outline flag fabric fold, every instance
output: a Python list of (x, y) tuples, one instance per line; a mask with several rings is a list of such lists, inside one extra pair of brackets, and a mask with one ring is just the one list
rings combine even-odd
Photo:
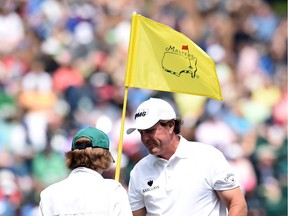
[(181, 93), (205, 96), (222, 101), (222, 96), (219, 81), (217, 76), (215, 64), (212, 58), (207, 54), (191, 40), (183, 34), (167, 26), (147, 18), (138, 14), (133, 14), (132, 19), (130, 33), (130, 38), (128, 56), (125, 79), (125, 87), (143, 88), (155, 90)]

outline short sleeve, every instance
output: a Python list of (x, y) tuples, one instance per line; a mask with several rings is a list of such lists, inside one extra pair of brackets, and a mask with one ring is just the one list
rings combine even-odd
[(210, 176), (212, 180), (212, 186), (214, 190), (229, 190), (235, 188), (239, 186), (239, 183), (235, 176), (235, 175), (229, 163), (226, 159), (222, 152), (216, 149), (215, 150), (212, 156), (213, 160), (211, 160), (210, 169)]
[[(137, 177), (137, 172), (134, 168), (134, 170), (132, 170), (130, 174), (130, 178), (128, 190), (128, 195), (130, 204), (132, 211), (138, 210), (144, 207), (144, 198), (141, 192), (137, 187), (137, 183), (138, 175)], [(139, 186), (139, 183), (138, 184)]]

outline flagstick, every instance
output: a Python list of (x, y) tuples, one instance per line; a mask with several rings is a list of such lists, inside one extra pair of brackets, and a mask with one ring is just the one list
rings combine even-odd
[(124, 127), (126, 112), (127, 100), (128, 92), (128, 88), (129, 87), (125, 86), (124, 99), (123, 103), (122, 116), (121, 124), (120, 137), (118, 147), (118, 151), (116, 167), (115, 174), (115, 180), (119, 181), (120, 177), (121, 161), (122, 153), (123, 141)]
[(123, 141), (124, 127), (126, 111), (127, 104), (128, 90), (128, 86), (126, 83), (128, 83), (128, 79), (130, 76), (132, 65), (134, 61), (133, 56), (135, 55), (133, 54), (132, 56), (133, 50), (133, 44), (135, 44), (135, 32), (133, 32), (133, 30), (135, 27), (135, 22), (133, 17), (135, 17), (136, 13), (137, 12), (133, 12), (132, 17), (131, 24), (130, 35), (128, 51), (128, 55), (126, 72), (125, 77), (125, 88), (123, 103), (122, 114), (121, 126), (120, 133), (120, 137), (118, 147), (118, 152), (116, 168), (115, 173), (115, 180), (119, 181), (120, 177), (121, 162), (122, 152)]

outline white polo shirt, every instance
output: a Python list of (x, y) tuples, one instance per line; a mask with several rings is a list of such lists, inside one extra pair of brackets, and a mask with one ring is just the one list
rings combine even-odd
[(178, 215), (185, 216), (222, 216), (227, 215), (227, 209), (220, 200), (215, 190), (227, 190), (235, 188), (240, 185), (236, 180), (229, 164), (222, 153), (212, 146), (196, 142), (189, 142), (181, 136), (179, 145), (174, 155), (168, 161), (150, 154), (141, 160), (134, 167), (130, 174), (129, 188), (128, 193), (131, 207), (133, 211), (146, 207), (147, 212), (147, 216), (174, 216)]
[(97, 172), (87, 168), (81, 167), (73, 170), (67, 178), (57, 183), (53, 184), (42, 191), (40, 195), (41, 199), (39, 207), (40, 209), (40, 215), (51, 216), (71, 215), (92, 216), (130, 216), (132, 215), (126, 191), (119, 182), (111, 179), (105, 179)]

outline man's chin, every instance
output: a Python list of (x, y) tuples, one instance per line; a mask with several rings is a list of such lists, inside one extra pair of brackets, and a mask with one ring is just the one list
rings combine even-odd
[(152, 148), (154, 149), (149, 149), (149, 153), (155, 156), (158, 156), (159, 154), (159, 153), (158, 149)]

